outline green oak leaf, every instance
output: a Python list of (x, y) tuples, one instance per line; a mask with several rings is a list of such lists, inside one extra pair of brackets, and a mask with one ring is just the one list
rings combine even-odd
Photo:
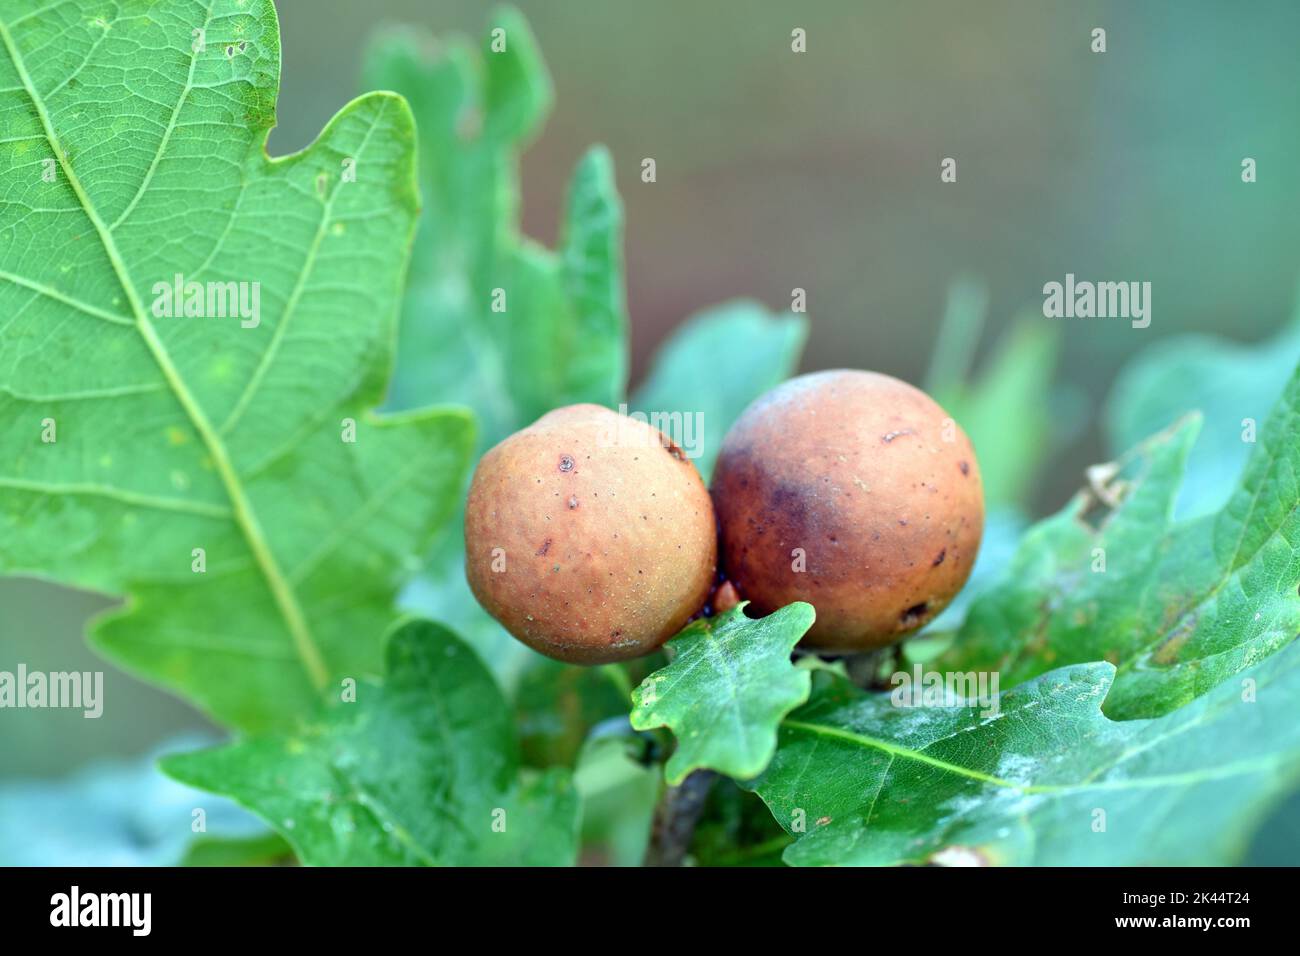
[(777, 726), (784, 716), (807, 699), (810, 687), (810, 673), (791, 664), (791, 652), (815, 620), (813, 606), (798, 601), (760, 619), (748, 618), (743, 612), (746, 602), (719, 616), (696, 620), (667, 644), (675, 656), (670, 664), (646, 678), (633, 693), (632, 726), (640, 731), (669, 726), (677, 739), (677, 748), (665, 766), (666, 781), (675, 786), (695, 769), (710, 768), (737, 779), (750, 779), (764, 770), (776, 747)]
[(630, 400), (630, 408), (652, 417), (651, 421), (674, 438), (690, 456), (707, 483), (727, 429), (752, 401), (794, 373), (808, 332), (807, 318), (794, 314), (775, 315), (756, 302), (739, 300), (712, 307), (688, 319), (657, 352), (645, 381)]
[(1175, 514), (1181, 517), (1193, 517), (1223, 508), (1253, 445), (1242, 439), (1250, 421), (1262, 423), (1300, 358), (1300, 312), (1290, 324), (1269, 340), (1247, 346), (1214, 336), (1184, 335), (1154, 342), (1125, 367), (1108, 396), (1103, 423), (1111, 451), (1116, 454), (1177, 419), (1190, 406), (1201, 411), (1206, 424), (1189, 456), (1186, 476), (1180, 489)]
[[(401, 97), (377, 92), (349, 103), (304, 152), (272, 160), (265, 151), (278, 89), (281, 42), (271, 0), (165, 0), (140, 9), (85, 0), (46, 5), (0, 1), (0, 402), (0, 573), (22, 573), (127, 597), (126, 607), (96, 624), (94, 646), (128, 669), (182, 693), (222, 722), (247, 730), (286, 725), (316, 706), (325, 687), (379, 670), (383, 652), (376, 639), (391, 620), (394, 595), (455, 503), (474, 439), (464, 411), (428, 410), (378, 416), (393, 358), (397, 305), (418, 205), (412, 116)], [(169, 304), (166, 292), (180, 276), (206, 294)]]
[(1145, 442), (1118, 463), (1093, 471), (1093, 487), (1076, 497), (1062, 512), (1031, 528), (1001, 582), (975, 600), (950, 651), (931, 664), (935, 671), (999, 671), (1005, 687), (1064, 664), (1108, 660), (1119, 668), (1104, 709), (1115, 719), (1164, 715), (1277, 650), (1300, 634), (1300, 371), (1296, 371), (1259, 437), (1235, 490), (1219, 512), (1179, 522), (1173, 518), (1179, 483), (1200, 422), (1196, 416)]
[[(424, 201), (404, 302), (394, 400), (399, 405), (445, 401), (469, 404), (481, 422), (480, 448), (486, 448), (555, 407), (583, 401), (612, 406), (621, 398), (626, 378), (627, 325), (621, 248), (622, 212), (608, 151), (595, 147), (580, 161), (571, 185), (558, 249), (553, 252), (520, 234), (518, 156), (552, 105), (551, 83), (527, 23), (519, 12), (505, 7), (494, 14), (481, 50), (459, 36), (440, 41), (412, 29), (383, 32), (371, 46), (364, 71), (366, 85), (395, 91), (409, 99), (419, 127), (420, 177)], [(500, 29), (504, 50), (493, 51), (491, 30)]]
[(783, 855), (793, 865), (887, 865), (907, 863), (1073, 865), (1199, 865), (1240, 863), (1256, 829), (1300, 779), (1300, 647), (1297, 643), (1172, 714), (1149, 720), (1111, 721), (1100, 712), (1115, 669), (1105, 662), (1065, 666), (1001, 694), (996, 708), (975, 705), (896, 707), (888, 694), (867, 694), (839, 677), (819, 673), (811, 700), (782, 724), (779, 749), (765, 773), (750, 784), (796, 841)]
[(446, 628), (428, 621), (410, 620), (396, 627), (388, 638), (387, 673), (383, 683), (358, 683), (355, 701), (337, 701), (314, 723), (295, 732), (252, 736), (224, 747), (164, 759), (162, 769), (177, 780), (227, 796), (266, 819), (307, 865), (567, 865), (575, 860), (579, 810), (577, 795), (565, 771), (520, 777), (518, 746), (508, 706), (492, 677), (471, 649)]

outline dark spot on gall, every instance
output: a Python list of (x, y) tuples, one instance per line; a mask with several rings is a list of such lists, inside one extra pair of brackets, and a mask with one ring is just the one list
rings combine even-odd
[(937, 567), (944, 562), (946, 555), (946, 549), (942, 549), (932, 563), (932, 567)]
[(959, 467), (961, 471), (964, 476), (968, 476), (970, 471), (969, 463), (964, 460), (959, 463)]
[(686, 461), (686, 456), (680, 447), (670, 438), (661, 434), (660, 439), (662, 447), (673, 457), (679, 461)]
[(924, 620), (928, 613), (928, 602), (922, 602), (908, 608), (902, 612), (899, 618), (899, 626), (903, 629), (909, 629), (918, 626)]
[(548, 552), (552, 542), (552, 539), (547, 538), (535, 553), (539, 556), (545, 556)]

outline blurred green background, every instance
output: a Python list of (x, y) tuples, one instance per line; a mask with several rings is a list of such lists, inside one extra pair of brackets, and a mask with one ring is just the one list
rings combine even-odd
[[(522, 0), (555, 82), (557, 108), (522, 162), (524, 231), (552, 244), (570, 171), (589, 143), (604, 142), (614, 155), (624, 204), (634, 383), (667, 333), (692, 311), (737, 296), (755, 296), (776, 309), (788, 308), (792, 287), (806, 288), (811, 328), (803, 369), (857, 365), (924, 382), (957, 278), (988, 315), (974, 352), (978, 368), (1019, 313), (1041, 325), (1042, 285), (1072, 272), (1081, 279), (1151, 281), (1153, 324), (1141, 331), (1122, 321), (1056, 320), (1064, 339), (1059, 365), (1040, 359), (1057, 403), (1022, 410), (1041, 417), (1054, 455), (1020, 501), (1035, 516), (1057, 508), (1076, 486), (1086, 464), (1108, 457), (1099, 410), (1120, 369), (1142, 348), (1188, 332), (1210, 332), (1247, 344), (1279, 330), (1290, 315), (1300, 262), (1300, 197), (1291, 174), (1300, 149), (1300, 5), (1291, 0), (1237, 6), (1207, 2), (839, 2)], [(110, 716), (89, 721), (72, 711), (5, 712), (0, 740), (0, 778), (56, 777), (96, 757), (143, 754), (160, 740), (203, 723), (188, 707), (101, 664), (82, 643), (84, 621), (108, 601), (24, 580), (0, 580), (0, 669), (104, 669)], [(383, 20), (479, 34), (488, 12), (479, 0), (280, 0), (284, 68), (273, 154), (300, 149), (357, 90), (366, 37)], [(1172, 383), (1172, 407), (1191, 407), (1198, 383), (1190, 378)], [(1013, 434), (1022, 424), (1014, 403), (993, 424)], [(1247, 155), (1258, 161), (1258, 183), (1242, 184), (1239, 163)], [(958, 182), (939, 182), (942, 158), (957, 158)], [(1107, 53), (1089, 52), (1092, 28), (1107, 29)], [(791, 53), (790, 31), (807, 30), (808, 53)], [(640, 182), (640, 162), (656, 159), (658, 182)]]
[[(872, 367), (919, 383), (932, 355), (950, 283), (962, 273), (977, 277), (988, 290), (987, 350), (1017, 311), (1041, 309), (1043, 284), (1072, 272), (1081, 279), (1151, 281), (1154, 322), (1143, 331), (1118, 321), (1066, 321), (1061, 381), (1099, 402), (1127, 357), (1158, 338), (1199, 329), (1252, 341), (1279, 327), (1290, 312), (1300, 265), (1300, 197), (1290, 173), (1300, 149), (1300, 5), (1291, 0), (1254, 3), (1245, 11), (1221, 2), (1004, 2), (824, 0), (802, 6), (766, 0), (659, 0), (522, 0), (557, 87), (555, 110), (522, 163), (524, 229), (550, 244), (554, 239), (567, 179), (586, 146), (603, 141), (614, 156), (624, 203), (634, 382), (667, 332), (698, 308), (738, 295), (786, 309), (793, 287), (806, 288), (812, 328), (802, 367)], [(285, 58), (275, 152), (306, 145), (355, 87), (365, 39), (377, 21), (408, 22), (480, 35), (488, 14), (483, 0), (280, 0)], [(1103, 449), (1095, 429), (1076, 437), (1032, 499), (1036, 512), (1056, 508)], [(1240, 161), (1248, 155), (1258, 161), (1258, 183), (1242, 184)], [(957, 158), (958, 182), (939, 182), (942, 158)], [(807, 30), (808, 53), (790, 53), (790, 30)], [(1090, 53), (1090, 30), (1107, 29), (1107, 53)], [(656, 159), (658, 182), (639, 181), (644, 157)]]

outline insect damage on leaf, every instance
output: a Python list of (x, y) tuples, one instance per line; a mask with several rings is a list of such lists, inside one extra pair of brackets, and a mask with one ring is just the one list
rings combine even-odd
[[(384, 92), (361, 97), (342, 109), (308, 150), (275, 160), (264, 152), (279, 80), (279, 33), (271, 0), (155, 3), (147, 17), (105, 13), (104, 4), (70, 0), (33, 15), (29, 3), (0, 2), (0, 168), (5, 169), (0, 240), (0, 574), (24, 573), (126, 597), (126, 606), (97, 623), (91, 641), (122, 666), (185, 694), (222, 722), (245, 730), (288, 725), (316, 706), (336, 680), (379, 670), (380, 642), (400, 579), (453, 505), (474, 438), (465, 413), (441, 409), (378, 417), (392, 354), (398, 296), (417, 206), (413, 120), (403, 99)], [(83, 28), (101, 14), (105, 27)]]

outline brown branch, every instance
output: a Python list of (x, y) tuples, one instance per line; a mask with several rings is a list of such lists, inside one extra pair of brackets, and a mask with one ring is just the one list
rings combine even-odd
[(878, 690), (887, 689), (890, 685), (887, 678), (882, 679), (880, 675), (887, 665), (890, 671), (898, 666), (897, 647), (891, 646), (886, 648), (845, 656), (845, 668), (850, 680), (855, 684), (865, 690)]
[(717, 777), (715, 771), (697, 770), (688, 775), (679, 786), (666, 788), (656, 808), (650, 840), (644, 860), (644, 866), (680, 866), (688, 853), (696, 826), (703, 812), (707, 797)]

